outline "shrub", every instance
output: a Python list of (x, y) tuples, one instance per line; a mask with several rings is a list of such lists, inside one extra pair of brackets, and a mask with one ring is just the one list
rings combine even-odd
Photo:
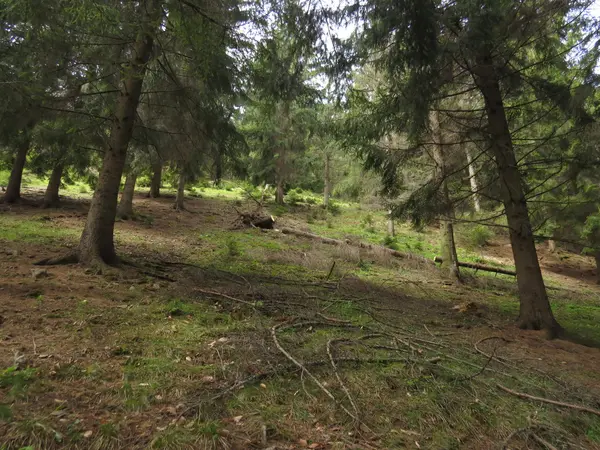
[(398, 250), (399, 248), (396, 238), (392, 236), (388, 235), (386, 235), (382, 241), (382, 245), (386, 247), (394, 250)]
[(493, 238), (494, 234), (487, 226), (483, 225), (477, 225), (470, 230), (468, 234), (468, 238), (470, 243), (474, 246), (481, 247), (488, 245), (490, 239)]
[(230, 257), (234, 257), (239, 256), (243, 253), (242, 252), (241, 248), (238, 242), (234, 237), (231, 236), (226, 239), (227, 255)]
[(332, 215), (339, 215), (341, 212), (341, 208), (340, 204), (335, 201), (331, 199), (330, 198), (329, 203), (327, 209)]
[(299, 194), (297, 189), (293, 189), (289, 191), (285, 197), (285, 200), (289, 205), (294, 206), (303, 201), (303, 198)]

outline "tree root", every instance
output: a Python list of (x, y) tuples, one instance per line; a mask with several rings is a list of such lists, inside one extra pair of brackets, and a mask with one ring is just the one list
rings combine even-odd
[(76, 264), (80, 262), (79, 255), (75, 252), (59, 257), (53, 258), (48, 258), (35, 262), (34, 265), (42, 266), (59, 265)]

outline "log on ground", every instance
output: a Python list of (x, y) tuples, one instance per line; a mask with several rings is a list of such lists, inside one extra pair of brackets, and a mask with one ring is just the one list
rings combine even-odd
[[(490, 272), (503, 274), (507, 275), (516, 276), (516, 272), (514, 271), (497, 267), (480, 264), (474, 263), (462, 262), (458, 262), (458, 266), (461, 267), (470, 268), (476, 270), (480, 270)], [(442, 263), (443, 259), (437, 255), (434, 259), (434, 262), (438, 263)]]
[(335, 239), (322, 236), (307, 232), (288, 228), (280, 229), (283, 234), (293, 235), (311, 239), (330, 245), (348, 245), (371, 250), (384, 251), (395, 257), (405, 259), (412, 259), (429, 264), (433, 264), (432, 261), (419, 255), (411, 253), (402, 252), (385, 247), (358, 241), (344, 240)]

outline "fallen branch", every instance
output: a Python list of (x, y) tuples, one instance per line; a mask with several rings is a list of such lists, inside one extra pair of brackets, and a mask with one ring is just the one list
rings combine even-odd
[(333, 342), (341, 341), (345, 341), (345, 339), (330, 339), (327, 343), (327, 352), (334, 374), (346, 396), (352, 407), (357, 418), (359, 417), (359, 411), (357, 406), (349, 390), (341, 378), (338, 371), (332, 351), (331, 346)]
[[(255, 383), (269, 377), (284, 373), (295, 372), (301, 370), (296, 364), (289, 364), (289, 365), (277, 367), (268, 371), (252, 375), (242, 380), (236, 382), (232, 385), (211, 398), (212, 402), (250, 383)], [(415, 362), (407, 358), (376, 358), (378, 357), (367, 358), (341, 357), (336, 359), (336, 364), (349, 364), (353, 363), (360, 364), (402, 363)], [(331, 364), (329, 360), (317, 360), (303, 363), (305, 367), (318, 367)], [(431, 359), (424, 362), (435, 363), (440, 360)]]
[(498, 388), (510, 394), (523, 399), (527, 399), (541, 402), (551, 404), (558, 406), (564, 407), (600, 416), (600, 411), (589, 407), (562, 402), (544, 398), (531, 395), (525, 393), (521, 393), (510, 389), (500, 384), (495, 384)]
[[(503, 274), (507, 275), (516, 276), (516, 272), (506, 269), (481, 264), (464, 262), (457, 262), (458, 266), (468, 268), (490, 272)], [(443, 263), (443, 258), (437, 255), (434, 259), (434, 263)]]
[(316, 240), (322, 243), (332, 245), (348, 245), (371, 250), (383, 251), (395, 257), (405, 259), (411, 259), (426, 263), (430, 265), (434, 263), (430, 260), (419, 255), (411, 253), (402, 252), (378, 245), (370, 244), (358, 241), (344, 240), (334, 239), (298, 230), (288, 228), (284, 228), (280, 230), (284, 234), (292, 235)]
[(288, 324), (281, 324), (271, 327), (271, 333), (274, 343), (281, 353), (300, 369), (333, 401), (341, 407), (343, 411), (355, 421), (360, 422), (358, 417), (347, 409), (344, 405), (340, 404), (335, 397), (313, 374), (301, 363), (297, 360), (288, 352), (281, 346), (277, 337), (277, 329)]
[(200, 289), (196, 288), (195, 291), (198, 292), (209, 295), (217, 296), (228, 299), (229, 300), (247, 305), (251, 307), (256, 310), (256, 307), (254, 303), (239, 299), (216, 291), (212, 291)]
[(534, 440), (545, 447), (549, 450), (558, 450), (557, 448), (547, 441), (538, 435), (533, 432), (530, 435)]

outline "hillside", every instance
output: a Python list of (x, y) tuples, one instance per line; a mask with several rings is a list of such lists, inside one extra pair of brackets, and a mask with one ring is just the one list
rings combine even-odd
[[(88, 194), (63, 200), (62, 208), (44, 211), (31, 202), (39, 192), (29, 188), (25, 204), (4, 206), (0, 214), (0, 387), (2, 395), (0, 433), (3, 449), (220, 448), (322, 449), (415, 448), (600, 448), (600, 416), (571, 407), (518, 397), (517, 392), (598, 411), (600, 394), (600, 300), (592, 259), (563, 251), (552, 253), (538, 249), (555, 316), (568, 332), (568, 340), (547, 340), (542, 332), (521, 331), (513, 325), (518, 306), (514, 277), (464, 270), (461, 285), (448, 280), (432, 264), (348, 245), (334, 246), (269, 230), (236, 227), (237, 210), (250, 211), (257, 205), (243, 199), (240, 190), (196, 192), (203, 198), (186, 198), (186, 211), (172, 211), (173, 198), (149, 199), (139, 192), (133, 201), (139, 220), (116, 222), (116, 245), (124, 265), (101, 273), (76, 265), (39, 267), (32, 264), (40, 259), (60, 255), (77, 244), (89, 202)], [(385, 222), (382, 214), (356, 205), (339, 205), (337, 214), (325, 214), (319, 206), (267, 207), (276, 217), (277, 228), (288, 227), (330, 237), (382, 244), (385, 236)], [(490, 238), (490, 246), (472, 247), (468, 232), (459, 233), (459, 259), (510, 266), (510, 246), (501, 233)], [(414, 231), (408, 225), (399, 225), (393, 247), (432, 259), (438, 245), (437, 228)]]

